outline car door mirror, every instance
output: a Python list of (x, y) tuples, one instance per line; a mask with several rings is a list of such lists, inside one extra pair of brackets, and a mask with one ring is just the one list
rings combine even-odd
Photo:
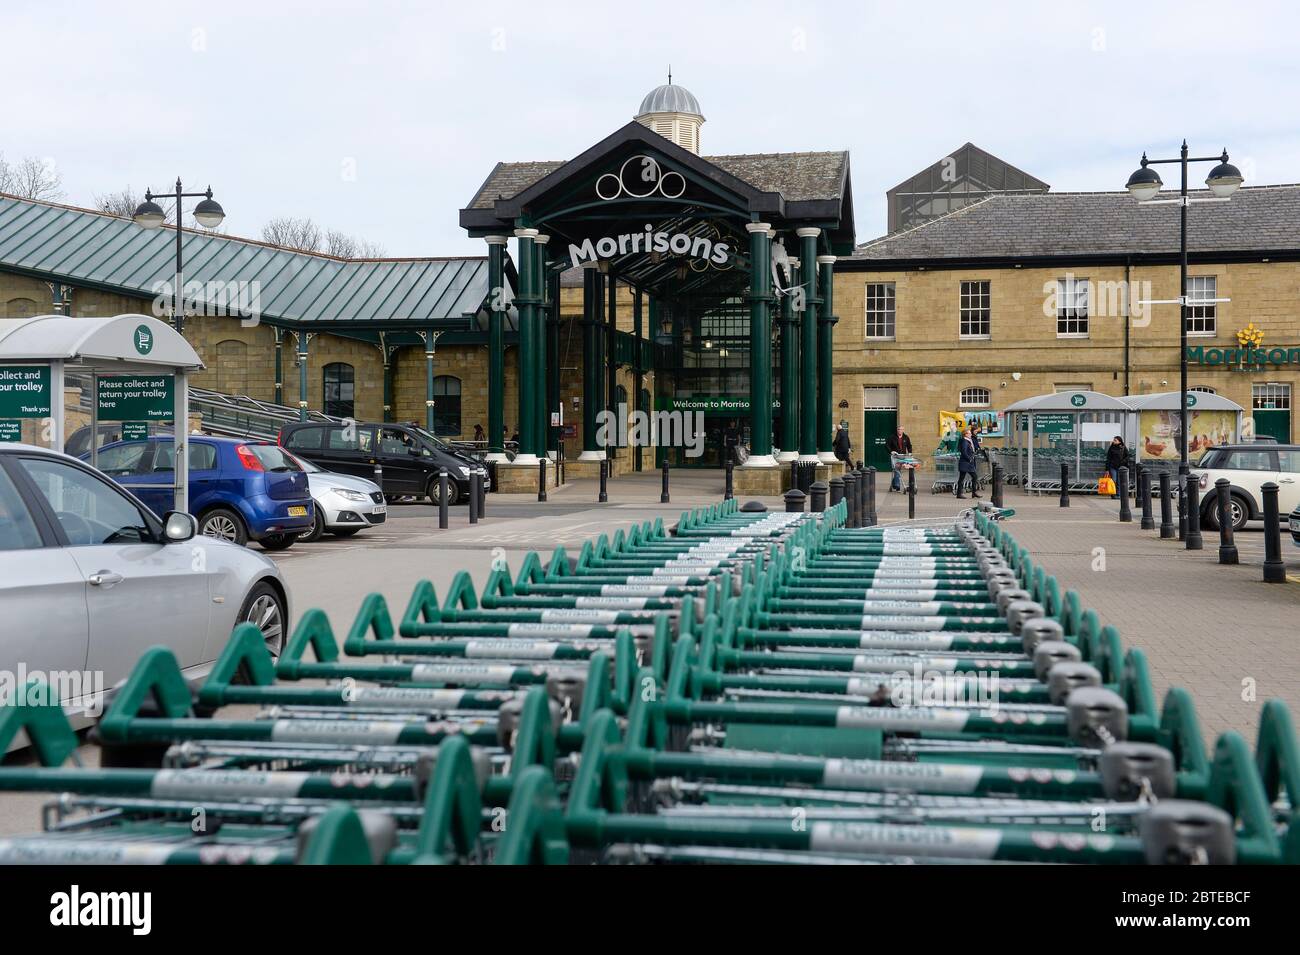
[(195, 537), (197, 533), (197, 521), (192, 515), (179, 511), (170, 511), (165, 514), (163, 521), (164, 526), (163, 533), (166, 543), (177, 543), (186, 541)]

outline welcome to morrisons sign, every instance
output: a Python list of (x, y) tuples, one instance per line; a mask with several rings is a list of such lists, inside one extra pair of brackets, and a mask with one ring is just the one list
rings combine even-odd
[(1187, 362), (1209, 366), (1234, 366), (1243, 368), (1276, 365), (1300, 364), (1300, 347), (1275, 347), (1271, 348), (1251, 347), (1207, 348), (1203, 346), (1190, 346), (1186, 348)]

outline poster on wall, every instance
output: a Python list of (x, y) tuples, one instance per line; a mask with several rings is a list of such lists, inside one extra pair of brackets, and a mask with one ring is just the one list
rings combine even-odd
[[(1175, 410), (1143, 410), (1139, 416), (1138, 452), (1143, 459), (1180, 460), (1182, 444), (1180, 430), (1179, 411)], [(1237, 412), (1228, 410), (1210, 411), (1193, 411), (1189, 411), (1191, 440), (1188, 446), (1188, 459), (1195, 460), (1204, 450), (1236, 440)]]
[(1004, 427), (1005, 413), (991, 410), (986, 411), (965, 411), (966, 426), (979, 425), (984, 438), (996, 438), (1004, 436)]
[(960, 434), (966, 428), (966, 421), (963, 413), (944, 411), (940, 410), (939, 415), (938, 437), (942, 439)]

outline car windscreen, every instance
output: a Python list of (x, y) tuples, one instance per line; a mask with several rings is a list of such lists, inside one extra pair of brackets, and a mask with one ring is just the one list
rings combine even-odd
[(278, 445), (270, 444), (250, 444), (246, 446), (268, 472), (299, 471), (303, 470), (295, 458), (294, 458)]
[(304, 458), (301, 458), (295, 455), (289, 454), (288, 456), (297, 463), (304, 472), (311, 473), (323, 473), (323, 469)]

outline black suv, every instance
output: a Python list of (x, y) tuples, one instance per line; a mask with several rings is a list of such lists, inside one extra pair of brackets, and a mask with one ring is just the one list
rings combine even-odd
[(382, 489), (389, 500), (405, 496), (427, 496), (435, 505), (439, 500), (439, 470), (446, 467), (448, 474), (448, 504), (455, 504), (468, 499), (471, 468), (479, 466), (476, 461), (452, 451), (446, 444), (424, 429), (410, 425), (393, 424), (300, 422), (284, 426), (279, 433), (279, 445), (323, 469), (375, 480), (375, 465), (382, 465)]

